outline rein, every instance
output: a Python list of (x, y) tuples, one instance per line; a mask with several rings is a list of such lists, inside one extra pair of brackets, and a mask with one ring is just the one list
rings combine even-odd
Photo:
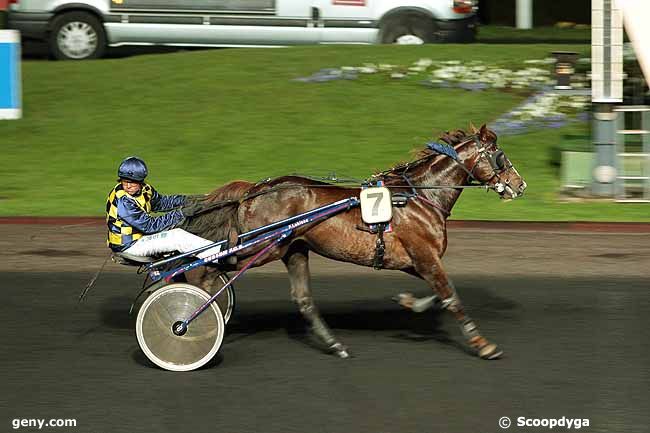
[[(296, 188), (338, 188), (361, 189), (358, 184), (350, 184), (348, 185), (343, 183), (335, 185), (305, 184), (300, 184), (296, 183), (292, 184), (277, 185), (265, 190), (243, 196), (242, 198), (235, 200), (225, 200), (212, 203), (197, 211), (194, 215), (199, 215), (209, 211), (233, 204), (240, 204), (244, 202), (263, 195), (280, 190)], [(401, 189), (424, 190), (429, 189), (433, 190), (448, 189), (482, 189), (489, 190), (495, 187), (488, 185), (444, 185), (424, 186), (406, 185), (385, 185), (384, 187), (388, 189)], [(416, 194), (417, 199), (422, 195)], [(440, 208), (441, 212), (444, 209)], [(429, 202), (431, 200), (425, 199)]]
[[(485, 156), (485, 147), (480, 147), (480, 140), (474, 135), (458, 144), (459, 147), (473, 140), (478, 147), (479, 155), (471, 169), (467, 168), (461, 161), (448, 155), (438, 152), (394, 168), (375, 174), (371, 178), (383, 177), (391, 174), (401, 176), (407, 184), (403, 185), (383, 185), (389, 189), (411, 189), (412, 196), (433, 207), (448, 217), (451, 213), (427, 198), (418, 193), (418, 190), (467, 189), (496, 189), (495, 187), (486, 183), (480, 183), (473, 173), (480, 160), (484, 157), (488, 157), (494, 172), (494, 177), (499, 175), (490, 156)], [(449, 157), (465, 171), (470, 179), (479, 183), (467, 185), (438, 185), (424, 186), (414, 185), (408, 177), (406, 173), (409, 169), (431, 158), (432, 155)], [(290, 184), (276, 185), (264, 190), (250, 194), (246, 194), (238, 200), (226, 200), (212, 203), (195, 214), (201, 214), (214, 209), (236, 203), (240, 204), (251, 199), (280, 190), (296, 188), (339, 188), (362, 189), (358, 183), (352, 183), (358, 179), (341, 179), (331, 175), (327, 178), (319, 178), (312, 176), (302, 176), (310, 180), (320, 180), (333, 182), (337, 184)], [(257, 183), (253, 187), (270, 182), (271, 177)], [(403, 168), (402, 172), (398, 175), (395, 171)]]
[[(334, 185), (306, 184), (293, 183), (293, 184), (276, 185), (268, 189), (244, 196), (238, 200), (228, 200), (220, 203), (226, 204), (237, 202), (241, 203), (256, 197), (270, 193), (278, 190), (296, 188), (300, 187), (307, 188), (339, 188), (362, 189), (362, 187), (357, 184), (348, 184), (342, 183)], [(486, 189), (486, 190), (494, 188), (489, 185), (443, 185), (423, 186), (407, 185), (384, 185), (385, 188), (390, 189), (405, 189), (410, 188), (415, 190), (434, 189), (470, 189), (475, 188)]]

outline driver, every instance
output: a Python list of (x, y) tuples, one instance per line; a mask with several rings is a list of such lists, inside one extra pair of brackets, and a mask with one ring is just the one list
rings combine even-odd
[[(118, 183), (109, 194), (106, 205), (108, 233), (107, 245), (115, 252), (144, 257), (153, 256), (162, 253), (175, 251), (185, 253), (214, 243), (177, 227), (189, 217), (193, 216), (202, 209), (204, 196), (171, 195), (167, 196), (161, 195), (150, 185), (144, 182), (148, 172), (147, 166), (142, 159), (132, 156), (123, 160), (118, 169)], [(200, 259), (221, 251), (221, 246), (217, 246), (197, 254)], [(159, 216), (151, 216), (150, 212), (167, 212)]]

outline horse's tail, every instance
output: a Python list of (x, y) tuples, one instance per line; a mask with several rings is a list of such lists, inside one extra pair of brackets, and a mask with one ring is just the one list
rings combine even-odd
[(219, 206), (208, 211), (187, 219), (180, 227), (194, 234), (213, 241), (219, 241), (227, 238), (232, 243), (236, 238), (236, 236), (239, 232), (239, 227), (237, 213), (239, 206), (239, 202), (234, 200), (219, 201)]
[(238, 180), (230, 182), (208, 194), (207, 202), (205, 211), (185, 221), (181, 227), (186, 230), (197, 235), (214, 241), (218, 241), (224, 239), (228, 239), (232, 242), (235, 236), (239, 231), (237, 212), (239, 205), (239, 201), (249, 190), (255, 184), (242, 180)]
[(242, 180), (236, 180), (230, 182), (208, 194), (208, 200), (211, 202), (215, 202), (231, 200), (238, 200), (244, 196), (254, 185), (254, 183)]

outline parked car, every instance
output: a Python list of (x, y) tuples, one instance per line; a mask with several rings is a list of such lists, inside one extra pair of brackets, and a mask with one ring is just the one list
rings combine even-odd
[(278, 46), (304, 44), (355, 43), (367, 44), (387, 43), (469, 42), (475, 40), (477, 0), (9, 0), (9, 27), (20, 30), (24, 37), (48, 41), (52, 56), (58, 59), (86, 59), (102, 57), (108, 46), (135, 45), (209, 46)]

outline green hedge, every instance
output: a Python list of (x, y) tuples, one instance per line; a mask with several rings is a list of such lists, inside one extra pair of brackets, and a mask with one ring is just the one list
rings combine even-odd
[(0, 11), (0, 29), (2, 29), (6, 28), (7, 16), (7, 12), (5, 11)]

